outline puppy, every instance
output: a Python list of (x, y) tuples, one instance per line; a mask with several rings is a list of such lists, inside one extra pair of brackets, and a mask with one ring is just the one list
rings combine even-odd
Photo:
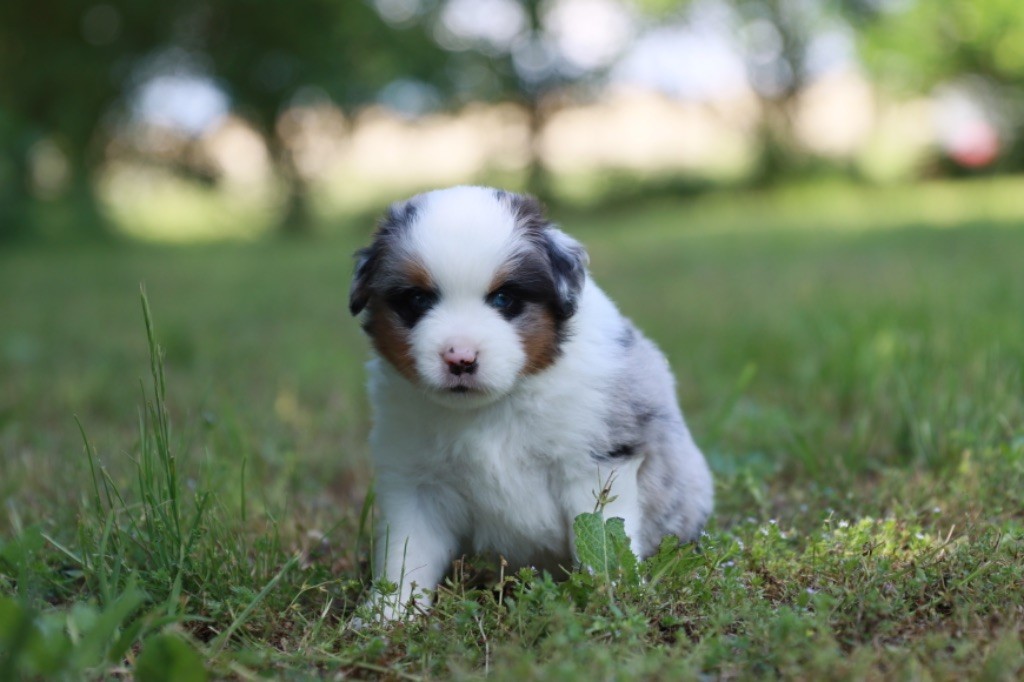
[(479, 552), (499, 553), (513, 566), (530, 565), (554, 572), (573, 563), (573, 521), (578, 514), (595, 510), (595, 496), (612, 475), (612, 500), (604, 508), (605, 517), (623, 517), (633, 551), (641, 557), (653, 554), (665, 534), (687, 541), (697, 537), (713, 508), (713, 484), (706, 462), (683, 421), (669, 367), (661, 352), (627, 320), (588, 275), (585, 249), (549, 222), (534, 198), (484, 187), (458, 187), (429, 192), (392, 205), (378, 225), (371, 246), (358, 251), (349, 304), (372, 343), (376, 356), (369, 364), (369, 391), (374, 417), (370, 440), (377, 480), (377, 499), (382, 517), (375, 552), (374, 576), (398, 585), (398, 593), (383, 606), (385, 619), (401, 618), (410, 602), (429, 603), (423, 588), (434, 589), (457, 556)]

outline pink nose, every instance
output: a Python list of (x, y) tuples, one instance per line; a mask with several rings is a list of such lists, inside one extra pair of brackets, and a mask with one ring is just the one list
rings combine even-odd
[(464, 345), (451, 345), (442, 354), (442, 358), (447, 365), (450, 373), (458, 376), (464, 373), (471, 374), (475, 373), (478, 365), (477, 361), (478, 353), (475, 349)]

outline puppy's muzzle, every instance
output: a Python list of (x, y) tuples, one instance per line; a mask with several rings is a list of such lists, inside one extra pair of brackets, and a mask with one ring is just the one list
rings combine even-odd
[(442, 359), (447, 365), (449, 373), (456, 376), (467, 374), (471, 375), (475, 373), (478, 367), (478, 352), (470, 347), (459, 345), (451, 345), (442, 354)]

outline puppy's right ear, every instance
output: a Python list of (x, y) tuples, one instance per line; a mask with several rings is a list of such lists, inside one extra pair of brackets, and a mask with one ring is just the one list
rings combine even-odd
[(370, 290), (370, 282), (376, 266), (377, 256), (377, 250), (373, 245), (359, 250), (354, 254), (355, 260), (355, 269), (350, 289), (349, 304), (350, 313), (354, 316), (359, 314), (366, 306), (369, 300)]
[(378, 223), (370, 246), (359, 250), (354, 254), (356, 263), (354, 275), (350, 290), (349, 308), (352, 315), (358, 315), (368, 304), (371, 292), (371, 281), (377, 272), (379, 264), (388, 248), (409, 226), (416, 218), (419, 207), (419, 196), (406, 200), (392, 203)]

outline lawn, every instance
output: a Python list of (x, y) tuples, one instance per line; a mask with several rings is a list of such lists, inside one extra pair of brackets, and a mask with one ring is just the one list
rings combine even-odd
[[(1024, 181), (1016, 180), (880, 189), (830, 187), (659, 201), (554, 216), (590, 247), (593, 274), (626, 313), (664, 349), (675, 370), (684, 411), (716, 474), (718, 509), (699, 547), (666, 546), (635, 572), (576, 571), (562, 583), (527, 572), (512, 577), (469, 557), (442, 590), (433, 613), (391, 629), (346, 627), (365, 587), (370, 474), (365, 443), (369, 417), (362, 386), (368, 346), (345, 310), (351, 251), (366, 239), (370, 224), (346, 220), (315, 241), (193, 245), (23, 246), (0, 254), (0, 678), (136, 676), (141, 679), (374, 677), (628, 679), (640, 678), (1019, 679), (1024, 673), (1024, 195)], [(139, 292), (143, 281), (163, 361), (152, 365)]]

